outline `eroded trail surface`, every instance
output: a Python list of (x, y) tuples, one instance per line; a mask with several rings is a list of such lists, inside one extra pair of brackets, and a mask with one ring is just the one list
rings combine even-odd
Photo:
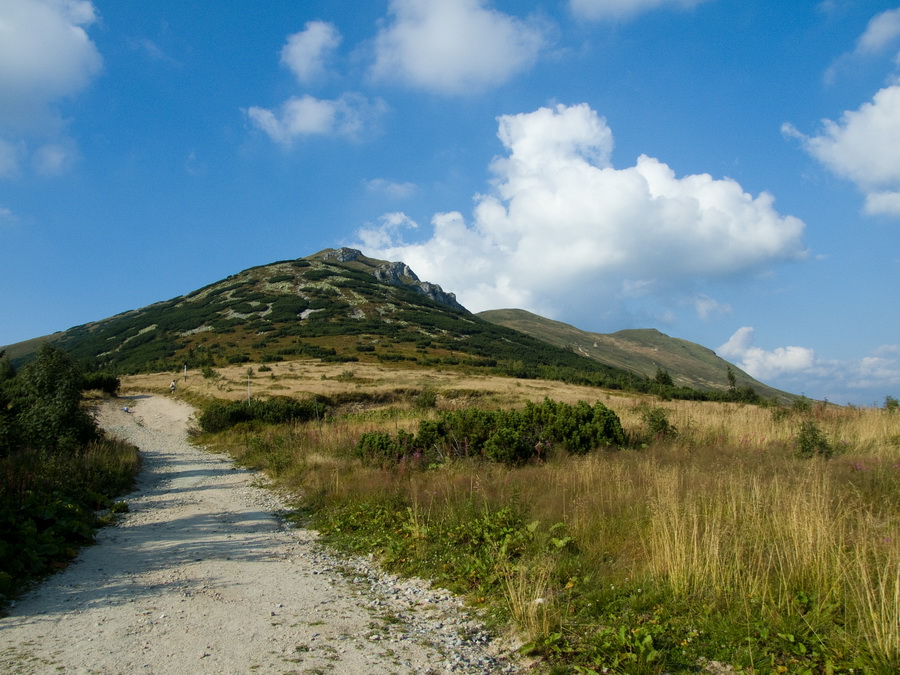
[(259, 475), (235, 468), (225, 457), (200, 450), (187, 443), (186, 428), (192, 409), (174, 400), (158, 396), (108, 402), (98, 412), (102, 427), (140, 447), (144, 461), (137, 491), (125, 498), (131, 509), (119, 524), (99, 531), (97, 545), (84, 549), (75, 563), (19, 601), (0, 622), (0, 673), (151, 673), (155, 674), (232, 673), (500, 673), (517, 671), (481, 629), (459, 611), (460, 602), (449, 593), (382, 574), (364, 560), (346, 560), (319, 547), (314, 531), (286, 527), (273, 513), (283, 506), (274, 494), (258, 486)]

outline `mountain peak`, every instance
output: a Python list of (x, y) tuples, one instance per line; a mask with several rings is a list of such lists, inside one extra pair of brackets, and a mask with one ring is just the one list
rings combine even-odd
[(445, 291), (439, 285), (421, 280), (406, 263), (399, 261), (395, 262), (383, 261), (367, 257), (359, 250), (347, 247), (342, 247), (337, 249), (326, 249), (308, 258), (324, 261), (334, 261), (341, 264), (358, 263), (365, 267), (377, 280), (390, 285), (408, 288), (427, 297), (433, 301), (460, 311), (469, 311), (458, 302), (454, 293)]

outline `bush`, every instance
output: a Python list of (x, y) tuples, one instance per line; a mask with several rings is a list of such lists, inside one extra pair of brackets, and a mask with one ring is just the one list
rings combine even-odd
[(583, 454), (601, 447), (616, 447), (624, 444), (626, 438), (616, 414), (598, 402), (593, 407), (582, 401), (573, 406), (548, 400), (540, 404), (528, 403), (523, 410), (486, 410), (471, 408), (443, 413), (437, 421), (421, 420), (416, 436), (401, 431), (394, 439), (385, 434), (364, 435), (356, 447), (360, 456), (379, 462), (389, 459), (396, 461), (412, 455), (431, 461), (452, 457), (479, 457), (505, 464), (520, 464), (541, 456), (553, 446), (575, 454)]
[(199, 419), (200, 428), (205, 432), (216, 433), (243, 422), (257, 421), (268, 424), (276, 424), (317, 419), (324, 415), (327, 410), (326, 404), (317, 399), (298, 400), (283, 396), (269, 399), (256, 399), (251, 401), (217, 402), (207, 406)]
[(114, 375), (106, 373), (85, 373), (83, 376), (82, 389), (86, 391), (89, 390), (100, 390), (110, 395), (115, 395), (121, 384), (119, 379)]
[(24, 367), (11, 383), (11, 407), (22, 445), (30, 449), (52, 452), (72, 452), (101, 436), (94, 419), (81, 406), (81, 395), (84, 377), (67, 353), (48, 342), (40, 350), (36, 359)]
[(801, 422), (795, 441), (798, 454), (803, 457), (809, 457), (818, 456), (828, 459), (833, 455), (833, 449), (824, 435), (814, 422), (810, 420)]
[(669, 411), (661, 407), (648, 407), (643, 408), (641, 415), (642, 420), (646, 428), (648, 436), (652, 439), (664, 439), (676, 435), (677, 431), (676, 427), (669, 422)]

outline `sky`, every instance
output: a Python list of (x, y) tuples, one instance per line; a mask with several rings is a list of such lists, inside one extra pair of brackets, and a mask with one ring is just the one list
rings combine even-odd
[(838, 403), (871, 407), (900, 391), (900, 3), (869, 0), (270, 0), (263, 4), (170, 0), (0, 0), (0, 346), (47, 334), (190, 292), (246, 268), (348, 245), (377, 258), (404, 261), (424, 280), (439, 284), (472, 311), (520, 307), (595, 333), (647, 327), (703, 345), (772, 387)]

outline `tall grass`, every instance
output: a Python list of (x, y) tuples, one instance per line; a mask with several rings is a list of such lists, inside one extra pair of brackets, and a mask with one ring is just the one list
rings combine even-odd
[[(701, 658), (722, 660), (751, 672), (896, 671), (900, 666), (900, 416), (881, 410), (817, 406), (807, 412), (736, 405), (682, 402), (659, 404), (677, 433), (662, 438), (647, 432), (647, 402), (624, 398), (603, 400), (619, 414), (635, 448), (576, 457), (555, 454), (542, 463), (513, 468), (460, 460), (426, 472), (401, 465), (388, 469), (365, 465), (350, 452), (363, 431), (411, 429), (417, 416), (406, 411), (334, 419), (318, 424), (228, 432), (218, 440), (244, 461), (269, 470), (304, 498), (327, 537), (354, 550), (373, 552), (402, 571), (431, 576), (517, 623), (531, 649), (553, 661), (590, 672), (610, 668), (624, 672), (679, 672), (694, 669)], [(838, 452), (832, 460), (798, 457), (797, 436), (801, 422), (811, 422)]]

